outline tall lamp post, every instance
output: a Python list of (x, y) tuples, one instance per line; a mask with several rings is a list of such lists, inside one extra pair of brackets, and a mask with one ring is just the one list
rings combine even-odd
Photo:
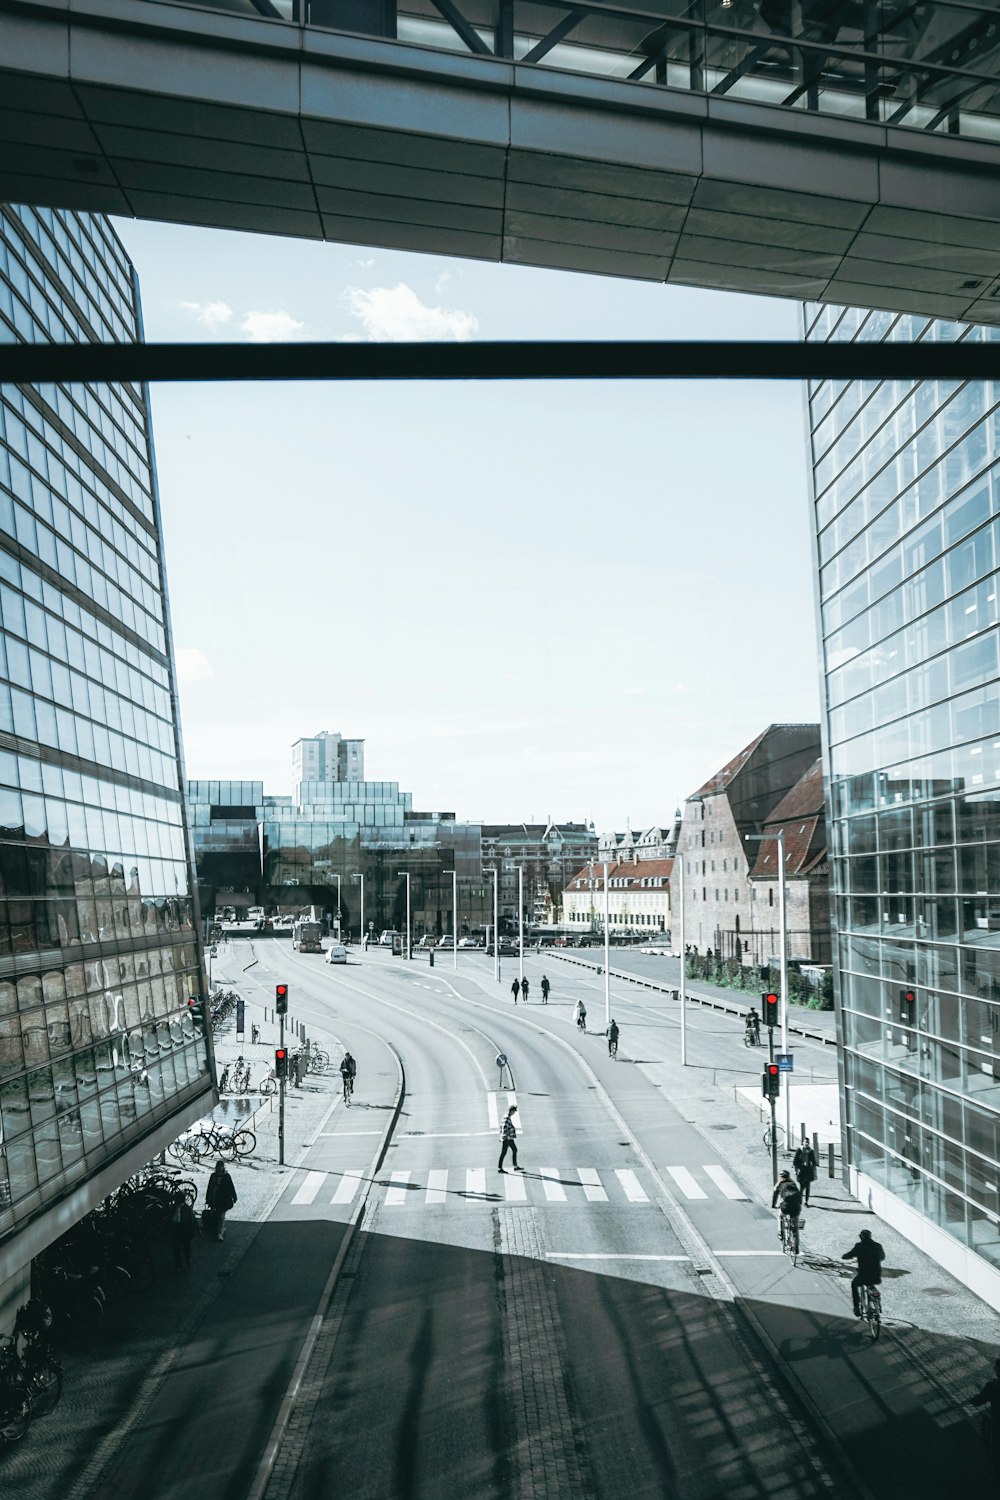
[(518, 919), (519, 941), (519, 981), (523, 986), (524, 968), (524, 942), (523, 901), (523, 876), (524, 872), (523, 865), (518, 865)]
[(500, 983), (500, 958), (498, 924), (498, 910), (499, 906), (498, 895), (498, 874), (499, 854), (497, 855), (497, 864), (492, 871), (493, 877), (493, 928), (494, 968), (496, 982)]
[(606, 1031), (610, 1025), (610, 985), (609, 962), (609, 880), (608, 875), (609, 867), (606, 860), (603, 865), (604, 901), (604, 978), (606, 1018)]
[(363, 873), (357, 873), (352, 875), (352, 881), (356, 880), (360, 882), (360, 912), (359, 943), (363, 945), (365, 932), (364, 882), (365, 878)]
[(675, 854), (679, 867), (680, 940), (680, 1017), (681, 1065), (686, 1067), (686, 953), (685, 930), (684, 854)]
[(338, 872), (334, 872), (334, 877), (337, 883), (336, 931), (337, 937), (337, 941), (341, 942), (341, 876)]
[[(778, 846), (779, 930), (779, 957), (781, 1016), (781, 1050), (786, 1056), (788, 1051), (788, 976), (787, 951), (785, 831), (783, 826), (774, 833), (743, 836), (746, 842), (763, 842), (773, 838)], [(783, 1091), (785, 1100), (785, 1136), (787, 1145), (791, 1146), (791, 1072), (785, 1074), (785, 1079)]]
[(406, 883), (406, 958), (409, 962), (411, 956), (411, 894), (410, 871), (397, 872), (397, 874), (405, 879)]
[(452, 875), (453, 912), (452, 928), (453, 950), (453, 968), (457, 971), (458, 934), (459, 926), (457, 870), (453, 868)]

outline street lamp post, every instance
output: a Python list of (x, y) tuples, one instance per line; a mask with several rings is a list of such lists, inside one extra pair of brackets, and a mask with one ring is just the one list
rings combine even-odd
[(410, 874), (409, 870), (404, 872), (396, 872), (406, 880), (406, 958), (409, 962), (411, 956), (411, 897)]
[(363, 946), (364, 942), (365, 930), (364, 881), (365, 878), (363, 873), (357, 873), (352, 876), (352, 880), (356, 880), (360, 881), (360, 916), (359, 943)]
[(453, 868), (452, 875), (453, 912), (452, 932), (453, 944), (453, 968), (457, 970), (458, 935), (459, 927), (458, 898), (458, 883), (457, 870)]
[(685, 929), (684, 854), (676, 854), (679, 865), (680, 938), (680, 1019), (681, 1065), (686, 1067), (686, 952)]
[(519, 981), (523, 986), (524, 966), (524, 934), (523, 911), (523, 865), (518, 865), (518, 919), (519, 941)]
[(334, 877), (337, 883), (336, 931), (337, 941), (341, 942), (341, 876), (338, 872), (334, 872)]
[[(774, 838), (778, 846), (779, 932), (779, 983), (781, 1007), (781, 1047), (783, 1055), (788, 1053), (788, 987), (786, 891), (785, 830), (783, 826), (774, 833), (744, 836), (745, 842), (762, 842)], [(783, 1095), (785, 1099), (785, 1136), (787, 1145), (791, 1146), (791, 1072), (786, 1072), (784, 1079)]]
[[(494, 967), (496, 983), (500, 983), (500, 960), (498, 922), (498, 910), (499, 906), (498, 895), (498, 869), (496, 865), (492, 871), (493, 877), (493, 911)], [(499, 863), (499, 854), (496, 862)]]
[(610, 985), (609, 962), (609, 895), (608, 864), (606, 860), (603, 865), (604, 899), (604, 976), (606, 1023), (606, 1031), (610, 1024)]

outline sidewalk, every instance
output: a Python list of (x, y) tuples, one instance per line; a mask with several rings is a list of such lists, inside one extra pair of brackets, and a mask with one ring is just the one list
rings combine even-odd
[[(339, 1091), (339, 1076), (307, 1075), (301, 1089), (287, 1089), (285, 1117), (286, 1166), (278, 1166), (278, 1100), (227, 1095), (213, 1110), (214, 1119), (249, 1121), (258, 1139), (254, 1156), (227, 1165), (239, 1198), (228, 1216), (224, 1243), (200, 1235), (194, 1242), (191, 1269), (175, 1272), (170, 1244), (151, 1247), (158, 1277), (148, 1292), (110, 1305), (99, 1328), (76, 1334), (63, 1346), (64, 1394), (56, 1411), (31, 1426), (23, 1440), (2, 1456), (3, 1491), (30, 1500), (85, 1500), (109, 1493), (101, 1475), (128, 1444), (129, 1435), (148, 1413), (164, 1383), (183, 1359), (227, 1289), (234, 1290), (234, 1277), (286, 1187), (294, 1165), (328, 1113)], [(272, 1061), (278, 1027), (265, 1025), (262, 1008), (247, 1002), (245, 1025), (260, 1024), (262, 1040), (255, 1047), (236, 1042), (234, 1014), (213, 1038), (220, 1069), (242, 1051), (247, 1058)], [(183, 1168), (183, 1175), (194, 1179), (199, 1189), (196, 1213), (203, 1206), (205, 1185), (215, 1159)], [(238, 1323), (246, 1314), (236, 1307), (226, 1311), (230, 1322)], [(150, 1493), (156, 1493), (155, 1480), (150, 1476)]]

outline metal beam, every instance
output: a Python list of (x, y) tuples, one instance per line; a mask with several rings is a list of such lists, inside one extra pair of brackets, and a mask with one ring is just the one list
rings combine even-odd
[(749, 341), (573, 341), (432, 343), (293, 343), (0, 345), (0, 383), (84, 382), (222, 382), (344, 380), (364, 381), (704, 379), (814, 379), (1000, 379), (1000, 337), (997, 342), (917, 343), (817, 343)]

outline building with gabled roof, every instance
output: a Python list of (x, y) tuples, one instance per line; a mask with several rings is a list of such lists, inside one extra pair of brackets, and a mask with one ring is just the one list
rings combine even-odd
[[(633, 858), (608, 865), (608, 933), (654, 937), (669, 934), (671, 925), (670, 902), (672, 859), (642, 860)], [(563, 892), (563, 925), (582, 936), (604, 934), (604, 863), (589, 863), (574, 874)]]
[(825, 883), (826, 841), (818, 724), (771, 724), (686, 799), (673, 874), (674, 938), (679, 941), (679, 911), (683, 899), (686, 946), (757, 965), (779, 960), (779, 912), (776, 837), (779, 826), (786, 829), (786, 909), (789, 958), (829, 963), (830, 926)]

